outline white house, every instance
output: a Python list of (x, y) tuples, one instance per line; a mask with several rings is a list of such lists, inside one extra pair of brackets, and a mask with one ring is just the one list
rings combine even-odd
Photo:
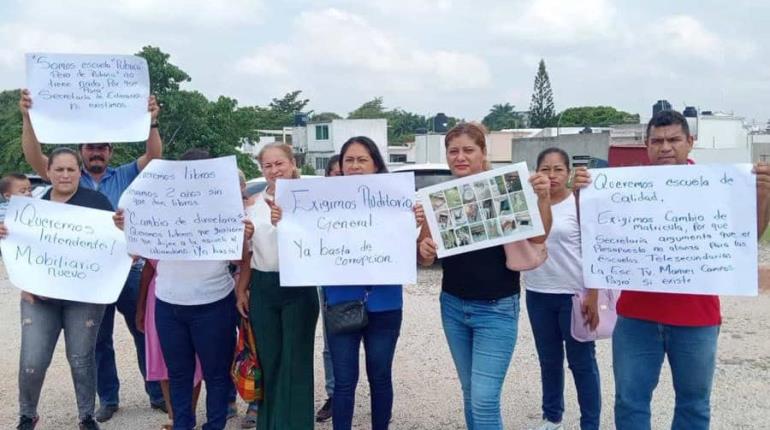
[(709, 163), (747, 163), (752, 161), (752, 147), (748, 129), (743, 118), (727, 114), (709, 114), (700, 113), (695, 121), (695, 128), (690, 121), (691, 132), (696, 138), (690, 157), (697, 162), (702, 164)]
[(342, 146), (349, 138), (357, 136), (365, 136), (371, 138), (377, 145), (386, 163), (389, 161), (387, 141), (387, 119), (336, 119), (329, 122), (308, 123), (306, 126), (294, 127), (292, 131), (292, 143), (296, 151), (306, 155), (305, 159), (307, 164), (315, 168), (318, 173), (322, 174), (330, 157), (335, 154), (339, 154)]
[(416, 159), (415, 142), (408, 142), (404, 145), (394, 145), (388, 146), (389, 159), (385, 161), (391, 166), (399, 166), (405, 164), (414, 164)]

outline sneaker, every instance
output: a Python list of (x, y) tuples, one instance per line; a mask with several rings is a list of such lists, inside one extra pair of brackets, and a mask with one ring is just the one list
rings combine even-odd
[(100, 428), (96, 421), (91, 417), (89, 416), (85, 418), (87, 419), (82, 420), (79, 425), (79, 430), (99, 430)]
[(559, 423), (554, 423), (544, 419), (540, 424), (539, 426), (534, 429), (537, 430), (562, 430), (563, 426), (561, 422)]
[(111, 419), (115, 412), (117, 412), (119, 408), (118, 405), (101, 405), (99, 409), (96, 411), (95, 416), (96, 421), (101, 422), (105, 422)]
[(318, 411), (316, 415), (316, 422), (326, 422), (332, 418), (332, 398), (328, 398), (323, 405)]
[(20, 416), (19, 423), (15, 430), (34, 430), (35, 427), (38, 421), (38, 417), (31, 418), (26, 416)]
[(150, 402), (150, 406), (152, 410), (157, 410), (166, 414), (168, 413), (168, 409), (165, 400), (161, 400), (161, 401), (156, 403)]

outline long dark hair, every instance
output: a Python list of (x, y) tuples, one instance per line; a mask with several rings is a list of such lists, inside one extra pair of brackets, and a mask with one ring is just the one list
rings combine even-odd
[[(373, 140), (365, 136), (357, 136), (349, 139), (344, 143), (340, 151), (340, 166), (343, 167), (345, 154), (351, 145), (357, 143), (363, 145), (367, 150), (375, 165), (376, 169), (375, 173), (388, 173), (388, 170), (383, 158), (377, 146)], [(342, 174), (344, 175), (344, 169)]]
[(564, 150), (555, 147), (551, 147), (544, 150), (538, 155), (537, 159), (536, 170), (538, 170), (543, 162), (545, 157), (550, 154), (553, 153), (560, 155), (563, 160), (568, 172), (569, 172), (570, 168), (570, 163), (568, 154)]
[(325, 175), (326, 177), (330, 176), (334, 166), (336, 164), (341, 171), (340, 155), (336, 154), (333, 154), (329, 159), (326, 166), (325, 171)]

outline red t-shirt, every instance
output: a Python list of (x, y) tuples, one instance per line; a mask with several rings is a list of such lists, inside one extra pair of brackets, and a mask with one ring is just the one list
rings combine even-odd
[(721, 325), (720, 301), (718, 296), (707, 295), (682, 294), (632, 291), (623, 291), (617, 303), (617, 313), (624, 317), (656, 322), (658, 323), (679, 326), (690, 326), (695, 327)]
[[(617, 303), (617, 313), (624, 317), (656, 322), (669, 325), (698, 327), (720, 325), (721, 321), (720, 301), (718, 296), (651, 292), (623, 291)], [(686, 164), (695, 164), (694, 160), (688, 159)]]

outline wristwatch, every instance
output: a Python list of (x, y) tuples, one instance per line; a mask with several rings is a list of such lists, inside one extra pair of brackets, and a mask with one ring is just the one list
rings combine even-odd
[(150, 126), (150, 128), (157, 128), (159, 127), (159, 123), (156, 121), (157, 122), (152, 122)]

